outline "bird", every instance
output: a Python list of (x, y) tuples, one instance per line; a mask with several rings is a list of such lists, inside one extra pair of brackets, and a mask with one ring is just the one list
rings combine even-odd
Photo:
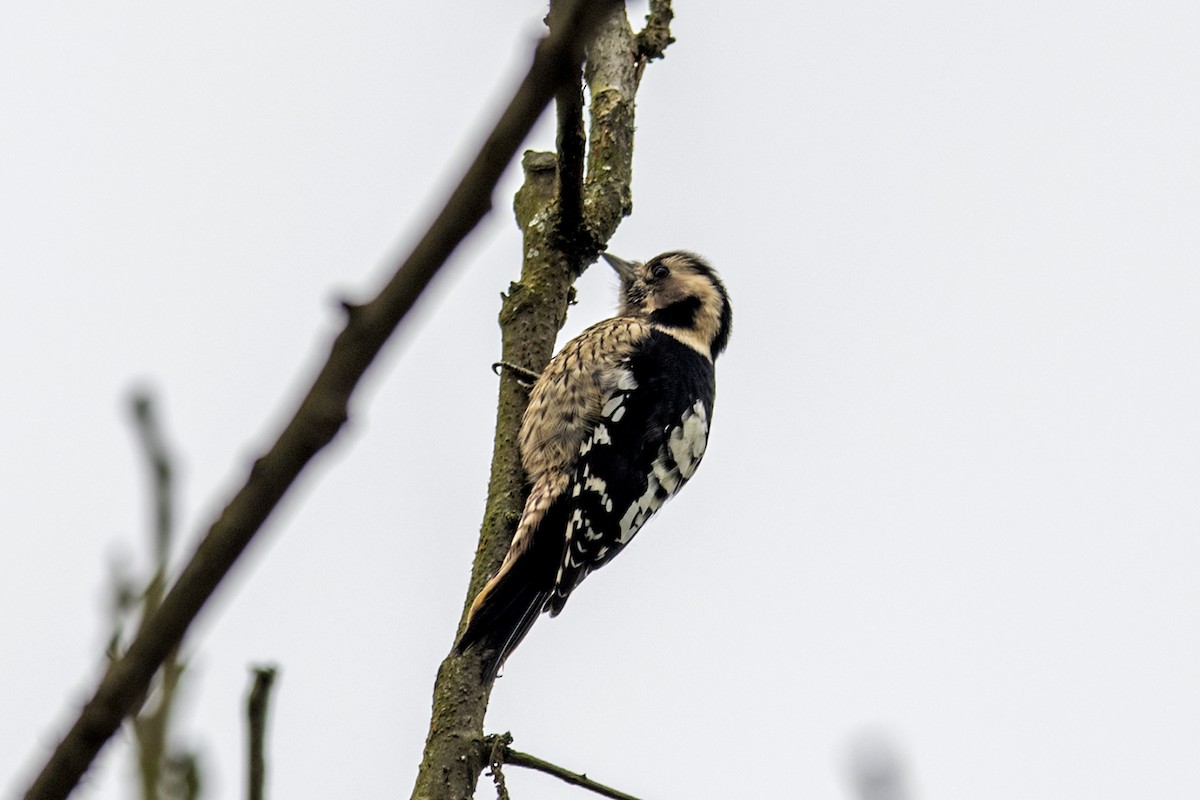
[(453, 650), (457, 656), (478, 649), (485, 681), (491, 681), (543, 611), (556, 617), (584, 578), (620, 553), (653, 514), (691, 478), (705, 453), (715, 398), (715, 362), (727, 346), (732, 327), (732, 310), (728, 294), (713, 266), (693, 252), (671, 250), (644, 262), (630, 262), (607, 253), (600, 254), (620, 277), (619, 306), (616, 316), (595, 324), (563, 346), (533, 383), (517, 440), (530, 491), (510, 547), (498, 571), (474, 597), (466, 625)]

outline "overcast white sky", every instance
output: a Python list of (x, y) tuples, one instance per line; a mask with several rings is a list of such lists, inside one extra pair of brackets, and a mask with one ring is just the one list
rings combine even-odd
[[(513, 732), (518, 747), (645, 797), (849, 797), (846, 755), (862, 731), (882, 731), (900, 746), (920, 800), (1200, 797), (1200, 269), (1200, 6), (1193, 2), (819, 2), (749, 5), (680, 1), (670, 56), (648, 69), (639, 99), (634, 212), (611, 244), (628, 259), (682, 247), (706, 254), (725, 276), (736, 310), (706, 465), (621, 558), (587, 581), (560, 618), (542, 620), (512, 659), (494, 694), (486, 728)], [(180, 519), (188, 550), (281, 424), (337, 327), (336, 297), (371, 293), (416, 235), (525, 65), (544, 10), (541, 3), (132, 2), (15, 4), (0, 27), (0, 532), (0, 788), (16, 795), (91, 690), (102, 663), (107, 563), (123, 556), (145, 566), (146, 490), (123, 405), (133, 385), (154, 385), (181, 465)], [(367, 379), (346, 434), (307, 473), (195, 629), (180, 734), (201, 752), (208, 798), (239, 797), (248, 664), (281, 665), (271, 724), (270, 793), (278, 798), (407, 796), (420, 758), (435, 668), (452, 643), (484, 501), (495, 402), (498, 295), (518, 273), (520, 241), (508, 207), (519, 176), (510, 170), (495, 208)], [(105, 751), (79, 797), (129, 798), (129, 749), (124, 738)], [(615, 281), (600, 268), (585, 276), (564, 337), (612, 311)], [(519, 800), (586, 796), (546, 778), (510, 768), (508, 786)], [(528, 146), (552, 145), (545, 124)]]

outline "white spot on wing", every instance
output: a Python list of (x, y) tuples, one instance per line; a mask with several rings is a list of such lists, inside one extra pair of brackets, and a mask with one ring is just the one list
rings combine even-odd
[(668, 445), (670, 456), (678, 466), (681, 476), (686, 480), (693, 475), (703, 456), (706, 447), (708, 427), (705, 409), (701, 401), (697, 401), (692, 408), (684, 413), (681, 425), (672, 432)]
[(584, 440), (580, 447), (580, 456), (585, 455), (590, 452), (593, 446), (606, 445), (612, 443), (607, 427), (602, 424), (598, 424), (590, 437)]
[[(598, 477), (587, 477), (584, 482), (582, 488), (599, 496), (600, 503), (611, 510), (612, 502), (607, 492), (607, 483), (602, 479)], [(580, 493), (576, 490), (575, 494), (576, 496)], [(576, 488), (578, 491), (579, 487), (577, 484)]]
[(679, 426), (672, 430), (652, 466), (651, 474), (647, 476), (647, 487), (643, 495), (628, 507), (620, 522), (620, 542), (625, 545), (634, 536), (647, 519), (659, 509), (667, 498), (675, 494), (687, 479), (693, 475), (703, 456), (706, 447), (708, 430), (706, 409), (701, 401), (697, 402), (683, 413)]
[(653, 465), (653, 470), (654, 476), (667, 492), (672, 495), (676, 492), (682, 483), (678, 469), (669, 469), (661, 458), (655, 461)]
[(656, 496), (659, 484), (656, 478), (650, 475), (646, 492), (628, 508), (620, 523), (620, 540), (622, 544), (627, 544), (633, 537), (648, 518), (662, 505), (662, 501)]

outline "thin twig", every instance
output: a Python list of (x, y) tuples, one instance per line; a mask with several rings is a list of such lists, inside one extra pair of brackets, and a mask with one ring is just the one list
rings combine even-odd
[(111, 666), (95, 692), (25, 795), (26, 800), (66, 798), (149, 684), (153, 674), (180, 640), (205, 603), (306, 465), (338, 433), (347, 418), (348, 401), (363, 374), (449, 255), (490, 209), (492, 193), (504, 169), (558, 88), (575, 73), (586, 41), (615, 3), (578, 0), (565, 9), (569, 22), (540, 42), (531, 68), (496, 125), (433, 224), (375, 299), (362, 306), (349, 305), (345, 327), (335, 340), (326, 363), (289, 423), (267, 453), (256, 461), (247, 480), (211, 528), (159, 608), (121, 658)]
[(173, 483), (172, 461), (163, 437), (151, 395), (145, 391), (138, 391), (131, 397), (130, 404), (135, 423), (135, 429), (153, 479), (155, 563), (164, 566), (168, 560), (173, 518), (172, 509)]
[[(173, 537), (173, 461), (162, 432), (153, 396), (148, 390), (139, 390), (129, 399), (136, 433), (152, 480), (151, 498), (154, 520), (152, 534), (155, 571), (142, 595), (139, 635), (162, 604), (168, 580), (170, 554)], [(154, 800), (160, 796), (160, 786), (173, 763), (191, 756), (172, 753), (169, 740), (171, 718), (185, 666), (178, 647), (172, 648), (153, 678), (157, 683), (157, 691), (151, 691), (149, 683), (145, 693), (135, 699), (131, 721), (137, 753), (143, 800)], [(156, 698), (152, 708), (147, 707), (147, 695)]]
[(634, 796), (617, 790), (599, 783), (589, 778), (585, 774), (573, 772), (530, 755), (505, 747), (503, 754), (504, 763), (533, 769), (554, 776), (567, 783), (585, 788), (595, 793), (613, 800), (639, 800)]
[(248, 742), (248, 779), (247, 794), (248, 800), (263, 800), (265, 783), (265, 751), (266, 721), (270, 694), (277, 672), (275, 667), (255, 667), (253, 671), (253, 684), (247, 700)]

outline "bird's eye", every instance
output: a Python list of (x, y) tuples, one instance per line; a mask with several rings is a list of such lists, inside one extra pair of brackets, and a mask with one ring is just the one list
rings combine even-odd
[(652, 276), (657, 279), (661, 279), (666, 277), (669, 275), (669, 271), (667, 267), (661, 264), (659, 264), (654, 266), (651, 272)]

